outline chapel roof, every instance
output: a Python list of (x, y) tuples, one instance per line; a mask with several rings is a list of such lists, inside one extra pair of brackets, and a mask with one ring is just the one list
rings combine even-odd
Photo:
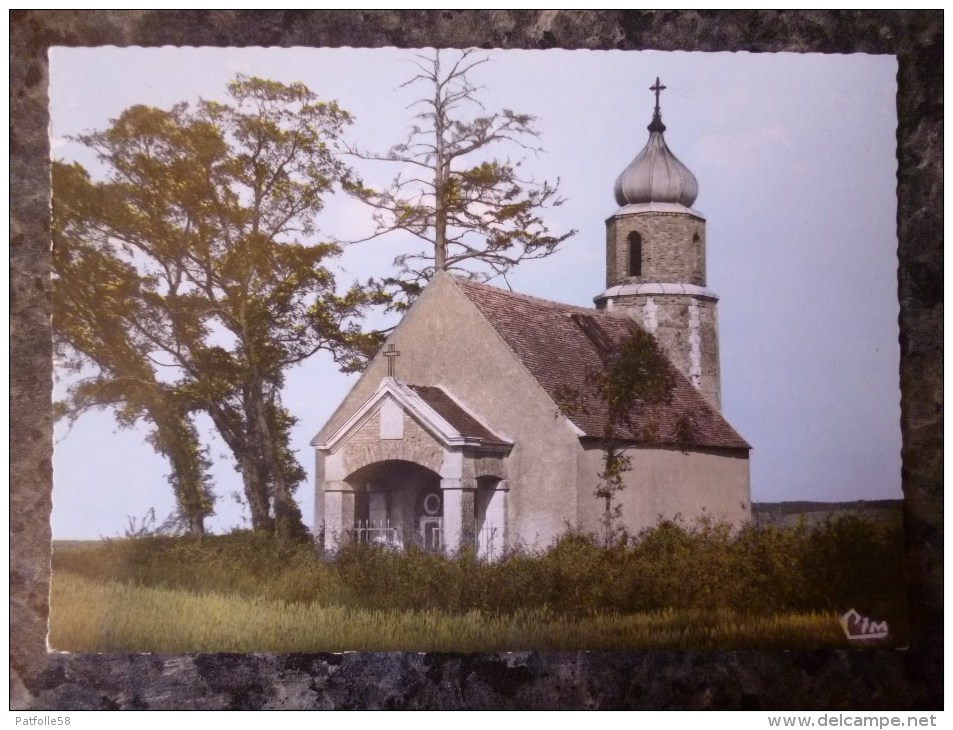
[(509, 443), (493, 432), (465, 409), (455, 400), (442, 389), (438, 387), (407, 384), (415, 393), (464, 437), (478, 439), (487, 444), (509, 445)]
[(657, 77), (655, 86), (650, 89), (656, 92), (656, 104), (652, 121), (648, 126), (649, 138), (645, 146), (617, 178), (614, 189), (616, 202), (621, 206), (656, 203), (680, 204), (690, 209), (698, 194), (698, 184), (694, 175), (668, 148), (663, 135), (666, 128), (662, 122), (659, 104), (659, 91), (666, 88), (660, 84)]
[[(454, 283), (476, 307), (556, 404), (570, 404), (572, 410), (566, 414), (586, 437), (603, 438), (609, 410), (592, 380), (591, 374), (603, 370), (605, 349), (620, 345), (638, 329), (636, 322), (623, 313), (577, 307), (506, 291), (484, 284), (454, 277)], [(629, 415), (628, 426), (619, 430), (619, 439), (635, 443), (711, 448), (750, 449), (749, 445), (669, 361), (673, 386), (669, 403), (648, 406), (635, 405)]]

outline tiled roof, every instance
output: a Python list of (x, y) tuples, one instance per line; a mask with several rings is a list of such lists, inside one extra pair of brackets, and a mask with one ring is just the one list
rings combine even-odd
[[(590, 375), (602, 371), (604, 360), (599, 347), (619, 345), (631, 336), (638, 326), (631, 318), (623, 314), (573, 306), (509, 292), (483, 284), (455, 278), (454, 283), (480, 311), (522, 363), (557, 404), (571, 404), (570, 420), (589, 437), (603, 438), (608, 420), (608, 409)], [(747, 443), (672, 364), (673, 387), (669, 402), (651, 406), (635, 405), (629, 415), (627, 426), (619, 430), (618, 437), (626, 441), (645, 444), (717, 448), (750, 449)]]
[(452, 398), (439, 387), (423, 386), (408, 384), (407, 386), (417, 393), (422, 399), (463, 436), (467, 438), (477, 438), (488, 444), (499, 444), (504, 445), (508, 443), (495, 434), (464, 409)]

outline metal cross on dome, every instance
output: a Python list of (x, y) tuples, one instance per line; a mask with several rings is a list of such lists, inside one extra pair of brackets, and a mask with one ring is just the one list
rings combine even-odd
[(659, 114), (660, 110), (659, 101), (661, 91), (666, 89), (667, 87), (661, 84), (658, 76), (654, 85), (648, 89), (653, 92), (654, 90), (656, 99), (655, 108), (655, 114)]
[(396, 358), (400, 356), (401, 353), (396, 349), (396, 345), (390, 344), (387, 349), (383, 354), (388, 360), (388, 377), (395, 377), (396, 365)]

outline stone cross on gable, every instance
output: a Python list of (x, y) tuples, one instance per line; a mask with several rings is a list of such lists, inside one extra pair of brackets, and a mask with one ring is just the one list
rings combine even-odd
[(655, 113), (659, 115), (660, 109), (659, 100), (661, 91), (666, 89), (667, 87), (661, 84), (658, 76), (655, 83), (652, 87), (649, 87), (649, 90), (655, 92), (656, 101), (655, 106)]
[(388, 360), (388, 377), (395, 377), (396, 365), (396, 358), (400, 356), (401, 353), (396, 349), (396, 345), (390, 344), (387, 349), (383, 354)]

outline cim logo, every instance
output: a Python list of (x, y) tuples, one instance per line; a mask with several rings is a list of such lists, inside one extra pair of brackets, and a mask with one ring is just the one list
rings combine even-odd
[(848, 640), (860, 640), (883, 639), (888, 638), (888, 625), (886, 621), (875, 621), (860, 615), (852, 608), (840, 618), (840, 623)]

